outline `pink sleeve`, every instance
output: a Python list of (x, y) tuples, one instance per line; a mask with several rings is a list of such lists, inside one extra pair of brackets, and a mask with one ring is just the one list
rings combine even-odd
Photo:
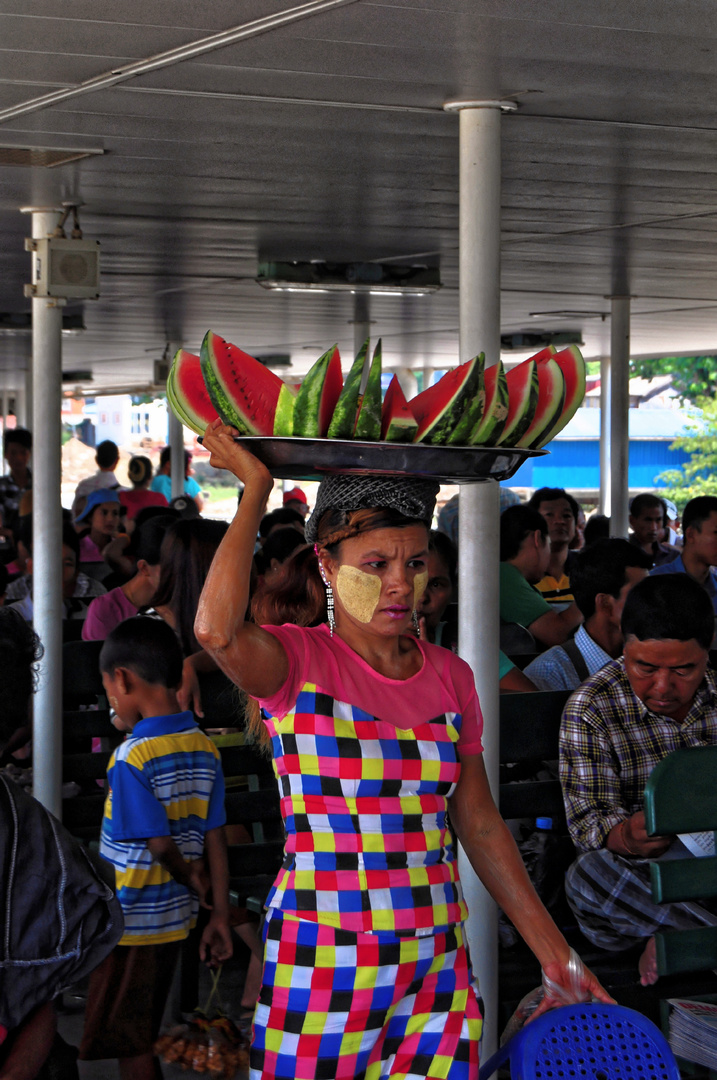
[(107, 637), (109, 632), (116, 623), (108, 629), (103, 616), (107, 602), (102, 603), (104, 596), (99, 596), (92, 600), (88, 607), (86, 617), (83, 623), (81, 636), (83, 641), (103, 640)]
[(475, 686), (473, 673), (469, 665), (451, 652), (451, 672), (453, 684), (459, 701), (462, 720), (458, 747), (459, 753), (463, 756), (479, 754), (483, 751), (482, 739), (483, 719), (479, 700)]
[(281, 626), (265, 625), (262, 628), (277, 638), (284, 648), (288, 659), (289, 668), (287, 678), (280, 690), (270, 698), (259, 699), (260, 706), (277, 719), (281, 719), (291, 710), (297, 699), (302, 683), (302, 674), (306, 669), (308, 658), (305, 637), (300, 628), (292, 624), (285, 624)]

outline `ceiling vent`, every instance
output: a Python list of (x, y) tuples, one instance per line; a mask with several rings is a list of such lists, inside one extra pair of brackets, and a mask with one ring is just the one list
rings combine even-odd
[(103, 149), (53, 148), (10, 146), (0, 146), (0, 166), (52, 168), (64, 165), (84, 158), (105, 154)]

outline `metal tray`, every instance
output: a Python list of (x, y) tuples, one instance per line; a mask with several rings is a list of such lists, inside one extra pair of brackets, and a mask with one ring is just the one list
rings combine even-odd
[(501, 447), (461, 447), (403, 443), (367, 442), (348, 440), (281, 437), (253, 437), (237, 436), (236, 440), (265, 464), (275, 478), (282, 479), (319, 481), (329, 474), (417, 475), (447, 483), (468, 483), (490, 478), (500, 481), (509, 479), (526, 459), (545, 455), (548, 451)]

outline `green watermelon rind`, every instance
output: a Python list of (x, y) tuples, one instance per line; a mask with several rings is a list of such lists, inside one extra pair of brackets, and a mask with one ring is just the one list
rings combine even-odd
[(482, 352), (471, 361), (474, 366), (470, 376), (471, 384), (470, 395), (467, 401), (462, 415), (446, 441), (446, 445), (467, 445), (472, 431), (482, 416), (485, 406), (484, 365), (485, 356)]
[(477, 358), (450, 370), (435, 384), (410, 401), (409, 405), (416, 416), (416, 407), (425, 394), (425, 400), (439, 399), (438, 391), (444, 382), (461, 370), (464, 372), (460, 383), (438, 407), (434, 406), (434, 410), (429, 422), (421, 432), (421, 424), (426, 423), (417, 416), (419, 428), (413, 442), (431, 445), (446, 445), (455, 428), (463, 416), (464, 412), (473, 402), (477, 394), (477, 383), (479, 376)]
[[(394, 374), (385, 395), (382, 407), (382, 416), (381, 425), (382, 441), (389, 443), (412, 442), (418, 425), (409, 407), (397, 376)], [(399, 414), (391, 415), (394, 396), (398, 396)]]
[(325, 436), (320, 429), (320, 414), (325, 381), (329, 370), (329, 365), (338, 346), (334, 345), (323, 353), (310, 369), (302, 382), (294, 403), (293, 424), (293, 433), (294, 437), (311, 438), (320, 438)]
[(549, 408), (542, 417), (534, 416), (530, 426), (519, 441), (515, 445), (519, 448), (530, 448), (543, 439), (549, 437), (549, 433), (557, 419), (561, 415), (565, 398), (565, 381), (561, 368), (552, 360), (548, 360), (546, 364), (541, 364), (541, 370), (545, 370), (549, 364), (553, 364), (559, 378), (556, 377), (556, 382), (559, 389), (549, 402)]
[(212, 341), (217, 336), (212, 331), (208, 331), (203, 339), (200, 351), (200, 360), (206, 387), (211, 401), (219, 416), (225, 424), (235, 427), (239, 435), (246, 436), (254, 436), (260, 433), (241, 417), (231, 401), (213, 365), (212, 358)]
[(203, 434), (204, 429), (198, 429), (190, 420), (182, 408), (177, 398), (174, 386), (174, 366), (171, 367), (167, 378), (166, 391), (167, 401), (175, 415), (183, 425), (189, 428), (199, 434)]
[(381, 386), (382, 356), (381, 338), (375, 348), (366, 385), (356, 421), (355, 438), (364, 441), (380, 441), (381, 435), (381, 413), (382, 409)]
[(354, 433), (359, 405), (360, 386), (366, 357), (369, 346), (369, 340), (367, 336), (356, 357), (348, 374), (341, 393), (337, 402), (327, 434), (328, 438), (345, 439), (350, 439), (354, 437)]
[[(530, 448), (535, 449), (541, 449), (559, 433), (571, 420), (583, 402), (586, 389), (586, 369), (584, 360), (580, 351), (576, 346), (572, 346), (568, 349), (581, 364), (581, 369), (578, 379), (578, 391), (571, 402), (564, 406), (562, 411), (550, 429), (537, 438)], [(567, 381), (566, 383), (566, 397), (567, 395)]]
[[(514, 417), (509, 429), (507, 423), (500, 436), (496, 441), (495, 445), (512, 446), (517, 445), (518, 440), (525, 434), (531, 423), (538, 403), (539, 387), (539, 377), (537, 364), (531, 359), (518, 366), (526, 367), (532, 362), (531, 376), (527, 394), (524, 399), (522, 407)], [(509, 380), (510, 371), (506, 375), (509, 391), (509, 401), (511, 384)]]
[[(508, 386), (502, 362), (499, 360), (495, 366), (497, 370), (496, 375), (495, 390), (492, 401), (488, 401), (488, 392), (486, 389), (485, 412), (470, 437), (469, 445), (478, 446), (482, 445), (486, 446), (495, 445), (495, 441), (500, 437), (508, 414)], [(487, 373), (489, 369), (484, 370), (484, 384)]]
[(293, 435), (293, 419), (296, 397), (286, 384), (282, 384), (279, 394), (274, 418), (273, 435), (276, 437), (289, 437)]

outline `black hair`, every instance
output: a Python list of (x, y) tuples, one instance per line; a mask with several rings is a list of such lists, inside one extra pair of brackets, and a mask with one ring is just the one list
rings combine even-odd
[(144, 521), (142, 525), (134, 530), (128, 550), (137, 560), (142, 559), (152, 566), (158, 565), (160, 561), (161, 546), (167, 531), (177, 519), (174, 514), (165, 514), (154, 516)]
[(447, 568), (449, 578), (453, 589), (457, 589), (458, 583), (458, 549), (452, 539), (446, 534), (439, 530), (431, 530), (429, 534), (429, 552), (433, 551), (440, 558)]
[(104, 440), (97, 445), (96, 450), (96, 461), (99, 468), (107, 469), (115, 465), (119, 459), (119, 450), (117, 444), (110, 440)]
[(279, 563), (283, 563), (297, 548), (304, 545), (305, 541), (295, 528), (288, 526), (274, 531), (266, 540), (264, 544), (254, 557), (256, 567), (258, 574), (265, 574), (270, 568), (272, 559), (277, 559)]
[(17, 728), (29, 724), (28, 705), (37, 681), (36, 665), (43, 655), (43, 648), (38, 636), (18, 612), (11, 607), (0, 607), (0, 742), (6, 742)]
[(629, 511), (630, 515), (637, 518), (645, 511), (651, 509), (660, 509), (662, 513), (664, 522), (666, 514), (666, 509), (663, 500), (655, 494), (647, 492), (643, 492), (635, 496), (630, 503)]
[(119, 668), (126, 668), (145, 682), (154, 685), (159, 685), (174, 691), (181, 685), (183, 662), (182, 651), (174, 631), (160, 619), (137, 616), (123, 621), (108, 635), (100, 652), (99, 663), (101, 672), (112, 675)]
[(9, 574), (5, 565), (0, 562), (0, 597), (3, 597), (6, 593), (9, 580)]
[(79, 565), (80, 557), (80, 539), (79, 535), (72, 525), (68, 523), (63, 523), (62, 532), (62, 545), (71, 549), (74, 553), (76, 557), (76, 561)]
[(500, 516), (500, 561), (506, 561), (516, 557), (526, 537), (534, 532), (539, 531), (544, 539), (548, 534), (548, 528), (545, 518), (535, 509), (529, 505), (516, 505), (506, 509)]
[(712, 513), (717, 513), (717, 496), (711, 496), (705, 495), (691, 499), (686, 505), (682, 514), (682, 528), (684, 536), (689, 527), (694, 527), (701, 531), (702, 524), (709, 518)]
[(4, 430), (3, 439), (3, 445), (4, 451), (10, 443), (15, 443), (30, 451), (32, 450), (32, 433), (27, 429), (21, 428), (12, 428)]
[(156, 517), (167, 517), (172, 519), (172, 521), (179, 520), (181, 516), (178, 511), (168, 506), (147, 506), (138, 511), (133, 520), (134, 524), (133, 536), (145, 525), (147, 521)]
[(617, 598), (626, 581), (626, 571), (628, 567), (650, 570), (654, 561), (638, 546), (622, 538), (600, 539), (576, 556), (570, 570), (570, 585), (575, 602), (586, 620), (596, 612), (596, 598), (599, 593), (604, 593)]
[(584, 531), (584, 537), (585, 549), (600, 540), (609, 538), (610, 532), (610, 518), (603, 514), (593, 514), (586, 523)]
[(278, 525), (292, 525), (296, 523), (300, 524), (303, 531), (304, 525), (304, 519), (299, 512), (289, 507), (283, 507), (267, 514), (262, 518), (259, 527), (259, 535), (263, 538), (268, 537), (271, 529)]
[(141, 485), (151, 478), (152, 474), (152, 465), (150, 459), (142, 455), (138, 455), (131, 458), (128, 467), (128, 477), (134, 485)]
[[(159, 468), (160, 470), (166, 466), (171, 460), (171, 446), (167, 445), (162, 450), (160, 454)], [(184, 452), (185, 473), (189, 464), (192, 459), (192, 454), (185, 449)]]
[(33, 538), (33, 531), (32, 514), (27, 514), (16, 519), (12, 526), (13, 539), (16, 547), (21, 541), (29, 554), (32, 552)]
[(704, 650), (709, 650), (713, 638), (715, 613), (710, 598), (704, 589), (686, 573), (676, 573), (650, 576), (635, 586), (628, 595), (622, 615), (621, 626), (624, 639), (633, 636), (640, 641), (659, 640), (696, 641)]
[(579, 509), (579, 505), (573, 496), (569, 494), (566, 490), (561, 488), (544, 487), (536, 490), (526, 504), (537, 511), (543, 502), (554, 501), (560, 499), (566, 500), (569, 505), (575, 521), (577, 521)]

